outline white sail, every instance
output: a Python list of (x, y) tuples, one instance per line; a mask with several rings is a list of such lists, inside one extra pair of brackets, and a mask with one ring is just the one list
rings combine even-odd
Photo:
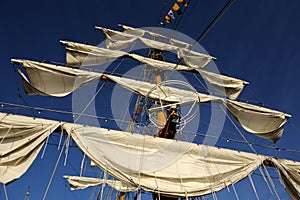
[(106, 46), (108, 49), (112, 49), (117, 50), (124, 49), (132, 45), (137, 41), (139, 37), (134, 35), (126, 34), (121, 34), (121, 32), (116, 31), (109, 29), (101, 27), (94, 27), (97, 29), (102, 30), (105, 35), (106, 39)]
[(138, 61), (149, 65), (156, 68), (168, 70), (174, 70), (175, 68), (178, 70), (193, 70), (193, 68), (181, 65), (176, 68), (176, 64), (166, 62), (149, 58), (144, 57), (136, 54), (124, 52), (124, 51), (108, 49), (94, 46), (77, 43), (73, 42), (61, 41), (62, 43), (67, 45), (66, 50), (67, 50), (66, 55), (67, 64), (71, 66), (82, 66), (97, 65), (112, 61), (123, 56), (126, 56)]
[(170, 52), (178, 50), (179, 48), (175, 46), (168, 44), (164, 43), (154, 40), (146, 38), (141, 37), (137, 38), (145, 45), (148, 47), (155, 48), (153, 49), (158, 49), (164, 51), (170, 51)]
[[(253, 105), (225, 99), (209, 95), (172, 87), (160, 86), (154, 90), (157, 85), (152, 83), (121, 77), (110, 75), (104, 75), (105, 79), (115, 82), (125, 88), (140, 95), (159, 101), (170, 103), (187, 104), (185, 103), (197, 101), (201, 103), (209, 102), (213, 101), (223, 103), (241, 126), (247, 131), (256, 135), (276, 142), (282, 135), (284, 125), (290, 116), (284, 113)], [(32, 94), (37, 94), (37, 91), (41, 91), (43, 95), (47, 95), (59, 97), (66, 96), (82, 85), (93, 80), (103, 77), (103, 74), (99, 73), (64, 67), (24, 60), (22, 61), (18, 60), (25, 68), (31, 81), (23, 80), (28, 83), (25, 85), (25, 89)], [(25, 75), (21, 74), (24, 80), (26, 78)], [(27, 70), (33, 68), (35, 71)], [(33, 87), (33, 89), (29, 89), (26, 87)], [(62, 89), (61, 85), (65, 85)], [(17, 62), (17, 59), (12, 61)]]
[(164, 39), (164, 36), (156, 33), (154, 32), (148, 31), (143, 29), (137, 28), (135, 28), (128, 26), (120, 24), (117, 25), (123, 28), (125, 33), (133, 35), (140, 36), (140, 37), (144, 36), (145, 33), (149, 33), (151, 36), (156, 37), (163, 37)]
[(258, 155), (193, 144), (179, 141), (169, 140), (111, 130), (108, 130), (95, 127), (85, 127), (80, 125), (64, 124), (63, 127), (69, 133), (81, 150), (95, 162), (99, 167), (108, 172), (113, 176), (132, 185), (137, 185), (141, 188), (150, 191), (156, 191), (161, 194), (180, 196), (182, 197), (202, 195), (218, 191), (245, 178), (255, 170), (263, 161), (266, 157)]
[(240, 102), (228, 100), (224, 100), (224, 103), (229, 111), (233, 116), (245, 130), (258, 136), (264, 138), (269, 139), (275, 142), (281, 137), (283, 132), (284, 126), (287, 121), (287, 118), (292, 117), (289, 115), (284, 113), (269, 109), (258, 106), (253, 105)]
[(146, 33), (150, 35), (155, 38), (163, 38), (168, 40), (170, 44), (174, 45), (172, 46), (178, 46), (176, 47), (183, 48), (187, 49), (191, 47), (192, 47), (192, 45), (188, 43), (178, 40), (171, 38), (161, 34), (155, 32), (155, 29), (150, 31), (138, 28), (134, 28), (129, 26), (118, 24), (125, 30), (124, 32), (129, 34), (136, 35), (142, 37)]
[[(17, 178), (23, 174), (32, 163), (46, 138), (59, 127), (70, 135), (82, 151), (98, 166), (122, 182), (120, 189), (125, 187), (130, 189), (139, 188), (150, 191), (154, 191), (161, 194), (178, 196), (183, 197), (203, 195), (219, 191), (241, 180), (250, 174), (262, 164), (264, 160), (271, 160), (279, 171), (284, 184), (289, 194), (295, 199), (299, 198), (300, 178), (300, 163), (261, 155), (225, 149), (190, 143), (125, 132), (69, 123), (65, 123), (4, 113), (1, 113), (0, 128), (1, 126), (1, 140), (6, 142), (0, 142), (1, 157), (0, 166), (2, 175), (0, 179), (2, 183), (7, 183)], [(94, 179), (79, 180), (79, 187), (98, 184)], [(14, 140), (15, 144), (7, 143)], [(6, 145), (12, 145), (10, 148)], [(108, 180), (104, 181), (109, 184)], [(13, 173), (9, 170), (12, 169)]]
[(233, 100), (237, 99), (240, 94), (248, 83), (248, 82), (235, 78), (222, 75), (214, 73), (199, 69), (196, 70), (201, 74), (201, 75), (205, 81), (207, 81), (211, 86), (212, 84), (213, 88), (220, 92), (222, 94)]
[(141, 81), (125, 78), (118, 77), (109, 75), (104, 75), (109, 79), (117, 83), (123, 87), (129, 90), (139, 94), (143, 96), (148, 97), (155, 100), (160, 100), (171, 103), (175, 103), (184, 104), (188, 102), (199, 101), (200, 103), (211, 102), (211, 101), (224, 104), (239, 124), (247, 131), (256, 135), (273, 141), (277, 141), (282, 135), (284, 125), (289, 117), (291, 116), (285, 113), (262, 107), (245, 103), (234, 101), (200, 93), (197, 93), (198, 97), (196, 97), (194, 92), (171, 87), (159, 86), (160, 90), (155, 90), (155, 92), (149, 92), (154, 88), (156, 84), (149, 83)]
[[(67, 45), (66, 50), (67, 50), (66, 55), (67, 64), (73, 66), (79, 66), (83, 65), (85, 66), (92, 65), (96, 65), (111, 61), (115, 59), (123, 56), (127, 56), (140, 62), (151, 66), (159, 69), (168, 70), (185, 70), (189, 71), (194, 70), (198, 71), (204, 79), (216, 89), (223, 93), (231, 99), (236, 99), (242, 91), (244, 87), (248, 82), (238, 79), (214, 73), (202, 70), (201, 69), (167, 62), (144, 57), (136, 54), (123, 52), (123, 51), (107, 49), (94, 46), (77, 43), (72, 42), (62, 41), (62, 43)], [(196, 55), (200, 56), (200, 53)]]
[[(176, 51), (179, 57), (185, 58), (186, 64), (192, 63), (194, 68), (204, 68), (211, 60), (216, 59), (212, 56), (211, 56), (192, 51), (193, 50), (186, 50), (190, 53), (186, 54), (182, 53), (182, 48), (174, 45), (161, 42), (149, 39), (139, 36), (133, 35), (126, 33), (113, 30), (100, 27), (95, 27), (98, 29), (102, 30), (104, 33), (106, 38), (106, 42), (107, 48), (114, 49), (118, 49), (118, 50), (126, 48), (132, 45), (137, 41), (139, 41), (151, 48), (158, 49), (164, 51), (171, 51), (169, 52)], [(197, 55), (197, 62), (194, 56)], [(195, 66), (196, 62), (199, 65)], [(192, 60), (188, 62), (189, 58), (190, 59)]]
[(138, 190), (138, 188), (120, 181), (114, 180), (103, 179), (97, 178), (88, 177), (76, 176), (64, 176), (64, 178), (66, 178), (70, 185), (71, 190), (73, 190), (84, 189), (88, 187), (95, 186), (102, 184), (106, 184), (118, 191), (123, 192), (132, 192)]
[(299, 178), (300, 171), (300, 167), (299, 162), (297, 162), (289, 160), (273, 158), (270, 158), (270, 159), (274, 164), (279, 172), (280, 176), (281, 179), (285, 186), (286, 191), (287, 191), (292, 198), (293, 199), (298, 200), (296, 199), (300, 199), (300, 176)]
[(18, 178), (26, 172), (37, 156), (43, 145), (45, 140), (61, 123), (56, 121), (49, 120), (37, 118), (31, 118), (23, 116), (7, 114), (8, 113), (0, 113), (0, 182), (6, 184)]
[(212, 59), (216, 59), (217, 58), (211, 57), (209, 57), (205, 54), (204, 54), (190, 50), (186, 49), (181, 49), (180, 47), (177, 52), (178, 58), (182, 59), (186, 65), (196, 69), (200, 68), (204, 68)]
[(105, 75), (105, 78), (109, 79), (111, 81), (115, 82), (125, 88), (129, 90), (145, 97), (147, 97), (151, 99), (171, 103), (180, 103), (178, 104), (189, 102), (197, 101), (201, 103), (209, 102), (215, 100), (219, 99), (218, 98), (213, 96), (200, 93), (195, 93), (192, 91), (188, 91), (183, 89), (172, 87), (163, 86), (159, 86), (157, 89), (153, 90), (158, 85), (151, 83), (137, 80), (121, 77), (119, 77), (111, 75)]
[(27, 60), (22, 60), (12, 59), (11, 61), (18, 64), (22, 65), (25, 69), (29, 78), (29, 81), (21, 71), (19, 71), (23, 79), (26, 84), (27, 90), (25, 90), (29, 95), (31, 94), (50, 95), (48, 96), (62, 97), (67, 95), (71, 93), (79, 87), (87, 83), (97, 79), (102, 75), (98, 73), (88, 72), (81, 70), (75, 69), (43, 63)]
[(59, 41), (63, 44), (67, 45), (66, 50), (67, 50), (66, 57), (67, 64), (71, 66), (75, 66), (90, 65), (96, 65), (105, 63), (110, 62), (125, 55), (127, 55), (127, 53), (122, 51), (114, 50), (103, 48), (101, 48), (89, 45), (66, 41)]
[[(148, 46), (158, 49), (168, 51), (172, 51), (176, 50), (179, 58), (183, 60), (187, 65), (193, 69), (197, 69), (201, 74), (205, 80), (209, 82), (212, 85), (219, 91), (223, 93), (225, 88), (225, 95), (232, 99), (236, 99), (241, 92), (244, 87), (248, 82), (233, 78), (225, 76), (221, 77), (216, 75), (213, 73), (206, 72), (200, 69), (205, 67), (210, 61), (217, 58), (187, 49), (192, 47), (192, 45), (175, 39), (169, 38), (166, 36), (150, 31), (132, 27), (124, 25), (120, 25), (125, 31), (125, 35), (135, 35), (141, 37), (146, 33), (156, 38), (156, 37), (168, 39), (171, 45), (156, 41), (151, 40), (144, 38), (140, 38), (143, 43)], [(121, 35), (123, 33), (111, 30), (106, 30), (105, 34), (112, 35)], [(177, 65), (178, 69), (181, 65)]]

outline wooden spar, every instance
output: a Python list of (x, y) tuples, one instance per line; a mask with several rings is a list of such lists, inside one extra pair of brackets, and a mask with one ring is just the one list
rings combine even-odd
[[(161, 124), (165, 124), (166, 123), (166, 119), (164, 111), (159, 111), (157, 116), (158, 120)], [(160, 72), (157, 72), (157, 74), (155, 78), (155, 83), (158, 84), (162, 82), (162, 78)]]

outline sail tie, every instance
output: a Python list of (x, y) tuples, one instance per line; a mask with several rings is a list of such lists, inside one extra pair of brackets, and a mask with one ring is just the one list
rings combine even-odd
[(217, 200), (218, 199), (215, 191), (212, 189), (212, 196), (214, 200)]
[(230, 192), (229, 186), (225, 180), (224, 183), (226, 186), (228, 192)]
[(153, 189), (153, 193), (156, 189), (157, 190), (157, 194), (158, 200), (160, 200), (160, 193), (158, 187), (159, 189), (157, 179), (155, 172), (153, 172), (154, 174), (156, 187), (157, 188)]
[(61, 132), (58, 145), (57, 150), (60, 150), (61, 143), (62, 141), (63, 133), (63, 129), (61, 129)]
[(98, 199), (102, 200), (103, 196), (104, 188), (106, 183), (107, 177), (107, 168), (106, 168), (103, 174), (103, 180), (105, 180), (102, 184), (100, 192), (100, 198)]
[(178, 174), (181, 184), (181, 188), (184, 190), (185, 194), (186, 200), (188, 200), (188, 194), (186, 189), (183, 185), (183, 181), (179, 173)]
[[(48, 136), (45, 142), (43, 150), (41, 157), (41, 160), (43, 158), (46, 150), (49, 138), (50, 137)], [(49, 130), (50, 132), (49, 136), (51, 134), (51, 129)]]
[(186, 190), (185, 189), (185, 194), (186, 200), (188, 200), (188, 195)]
[(81, 163), (80, 172), (80, 176), (82, 176), (83, 166), (84, 168), (85, 155), (86, 157), (85, 153), (83, 153), (83, 157)]
[(69, 133), (66, 140), (66, 148), (65, 153), (64, 166), (66, 166), (66, 164), (68, 156), (70, 141), (71, 137)]
[[(46, 150), (48, 143), (50, 135), (53, 131), (52, 131), (50, 127), (49, 132), (50, 132), (45, 142), (43, 151), (41, 156), (41, 160), (43, 158), (46, 151)], [(52, 125), (47, 125), (50, 126)]]

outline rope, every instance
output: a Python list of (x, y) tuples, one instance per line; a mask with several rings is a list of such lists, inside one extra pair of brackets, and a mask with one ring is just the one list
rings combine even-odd
[[(270, 149), (286, 153), (288, 153), (288, 155), (292, 155), (298, 158), (300, 158), (300, 156), (289, 153), (300, 153), (300, 150), (283, 148), (267, 145), (259, 143), (256, 143), (252, 141), (247, 140), (247, 141), (242, 140), (238, 140), (224, 137), (220, 137), (198, 133), (187, 131), (182, 131), (182, 133), (189, 134), (191, 134), (202, 137), (208, 137), (215, 138), (229, 142), (240, 143), (248, 144), (252, 146), (256, 146), (261, 147), (266, 149)], [(0, 102), (0, 104), (4, 105), (5, 104), (11, 106), (15, 106), (21, 108), (39, 110), (43, 111), (47, 111), (64, 114), (70, 114), (70, 115), (74, 114), (78, 114), (79, 113), (65, 111), (50, 109), (39, 107), (34, 107), (22, 105), (20, 105), (4, 102)], [(99, 119), (108, 120), (112, 120), (122, 122), (131, 123), (131, 121), (128, 121), (115, 119), (104, 117), (91, 115), (83, 114), (83, 116), (91, 117)], [(235, 132), (228, 130), (223, 130), (224, 132), (229, 133), (236, 135)], [(209, 123), (202, 120), (199, 122), (205, 125), (208, 125)], [(294, 128), (298, 128), (296, 126), (291, 123), (290, 123)], [(59, 136), (62, 137), (62, 134)], [(2, 107), (2, 109), (6, 109), (4, 108)], [(48, 144), (52, 145), (51, 143)], [(206, 105), (201, 105), (204, 106)], [(139, 124), (142, 125), (144, 124)], [(58, 149), (59, 151), (59, 146)]]
[(80, 176), (82, 176), (83, 168), (84, 168), (85, 154), (83, 154), (83, 157), (81, 163), (80, 172)]
[(66, 166), (68, 155), (69, 151), (69, 147), (71, 139), (71, 138), (70, 134), (67, 135), (66, 144), (65, 142), (66, 146), (65, 144), (66, 148), (65, 153), (64, 166)]
[(84, 113), (86, 110), (94, 100), (98, 94), (104, 86), (106, 82), (103, 82), (102, 84), (94, 95), (90, 100), (83, 110), (81, 112), (74, 121), (75, 124)]
[[(48, 136), (44, 145), (43, 151), (41, 156), (41, 160), (43, 158), (46, 151), (47, 146), (49, 138), (50, 137)], [(51, 130), (50, 129), (50, 134), (49, 135), (51, 134)]]
[[(63, 114), (76, 115), (80, 115), (80, 113), (73, 112), (69, 111), (65, 111), (52, 109), (49, 109), (41, 107), (35, 107), (23, 105), (11, 104), (13, 103), (0, 102), (0, 104), (6, 104), (12, 106), (20, 107), (30, 109), (43, 111), (47, 111)], [(108, 120), (124, 122), (130, 123), (130, 121), (127, 121), (121, 120), (105, 117), (98, 116), (87, 114), (82, 114), (82, 116), (91, 117), (99, 119)]]
[(256, 150), (253, 148), (252, 144), (249, 143), (247, 139), (244, 135), (236, 125), (234, 122), (224, 109), (220, 106), (219, 106), (220, 108), (225, 114), (232, 124), (236, 129), (239, 133), (246, 143), (255, 154), (257, 154)]
[(6, 186), (7, 185), (3, 184), (3, 188), (5, 196), (5, 199), (8, 200), (8, 196), (6, 188)]
[(64, 146), (66, 145), (66, 141), (65, 141), (63, 146), (61, 150), (55, 166), (51, 176), (45, 192), (43, 198), (43, 200), (45, 200), (49, 189), (53, 179), (54, 175), (56, 171), (61, 157), (63, 152)]
[[(277, 199), (279, 200), (280, 199), (274, 183), (265, 165), (263, 165), (263, 167), (267, 176), (268, 179), (275, 193)], [(280, 181), (282, 180), (278, 177)], [(278, 172), (277, 168), (276, 171)]]
[(232, 184), (232, 185), (236, 199), (237, 200), (239, 200), (239, 198), (236, 190), (234, 184)]
[[(259, 169), (260, 173), (264, 180), (267, 185), (268, 188), (272, 195), (273, 195), (273, 193), (269, 184), (266, 178), (264, 173), (263, 172), (261, 168), (261, 166), (257, 169)], [(264, 168), (265, 168), (265, 167), (263, 164)], [(271, 179), (270, 180), (271, 182)]]
[[(98, 199), (102, 200), (103, 196), (104, 188), (106, 184), (104, 183), (106, 182), (104, 182), (101, 187), (101, 189), (97, 198)], [(103, 179), (106, 180), (107, 180), (107, 171), (105, 170), (103, 174)]]
[(234, 0), (229, 0), (225, 5), (219, 12), (217, 15), (204, 31), (198, 38), (197, 40), (198, 44), (206, 35), (213, 27), (218, 21), (225, 13), (230, 7), (233, 4)]
[(253, 181), (251, 175), (248, 175), (248, 177), (252, 186), (253, 189), (256, 196), (257, 200), (259, 200), (259, 196), (258, 195)]

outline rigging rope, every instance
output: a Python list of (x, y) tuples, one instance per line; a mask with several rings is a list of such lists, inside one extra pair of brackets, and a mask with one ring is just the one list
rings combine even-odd
[(197, 40), (198, 44), (206, 35), (213, 27), (218, 21), (225, 13), (230, 7), (233, 4), (234, 0), (229, 0), (225, 5), (219, 12), (217, 15), (204, 31), (198, 38)]
[(239, 200), (239, 198), (236, 190), (234, 184), (232, 184), (232, 186), (236, 199), (237, 200)]
[(7, 185), (3, 184), (3, 188), (5, 196), (5, 199), (8, 200), (8, 196), (6, 188), (6, 186)]
[(248, 175), (248, 177), (252, 186), (253, 189), (256, 197), (257, 199), (258, 200), (259, 200), (259, 195), (258, 197), (257, 191), (255, 187), (254, 183), (252, 179), (251, 175), (252, 174)]
[(61, 157), (65, 146), (66, 145), (66, 141), (65, 141), (63, 146), (61, 150), (58, 158), (53, 171), (48, 184), (45, 192), (43, 198), (43, 200), (45, 200), (49, 189), (53, 179), (55, 173), (59, 163)]

